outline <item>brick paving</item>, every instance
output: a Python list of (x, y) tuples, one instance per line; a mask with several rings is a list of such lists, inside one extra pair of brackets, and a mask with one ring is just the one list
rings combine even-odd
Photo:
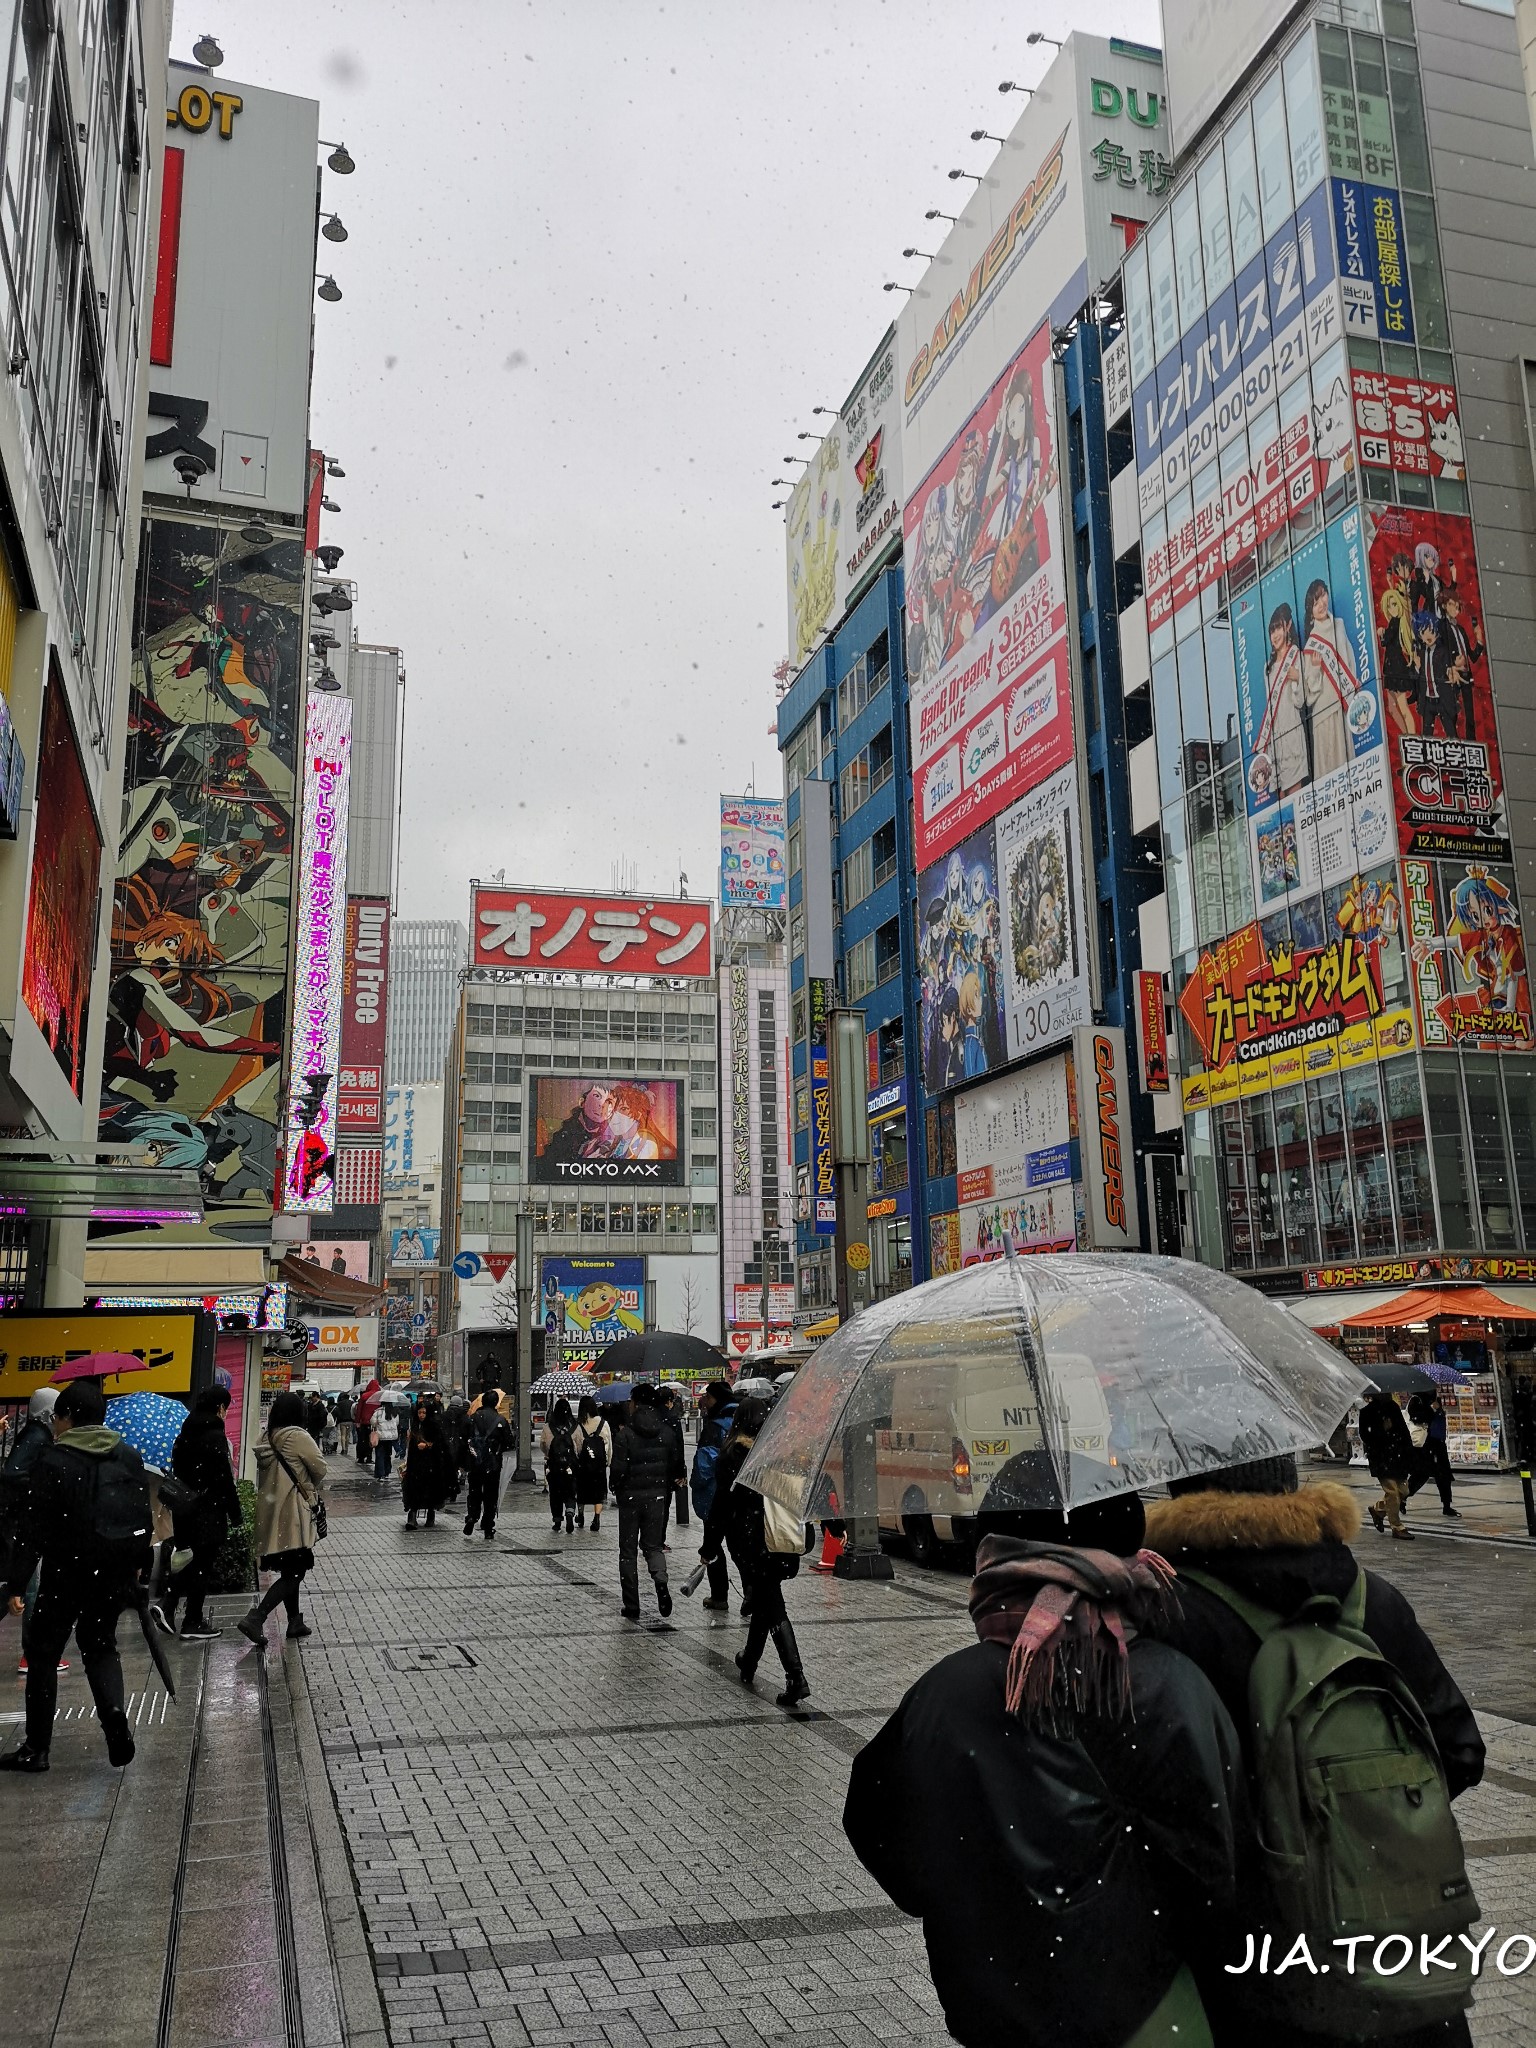
[[(814, 1691), (808, 1711), (780, 1713), (772, 1650), (759, 1694), (743, 1691), (731, 1661), (743, 1628), (678, 1597), (672, 1626), (636, 1629), (619, 1620), (614, 1517), (600, 1533), (553, 1537), (537, 1490), (513, 1490), (495, 1544), (464, 1540), (452, 1516), (434, 1532), (404, 1530), (395, 1482), (382, 1491), (338, 1459), (331, 1525), (306, 1602), (315, 1637), (287, 1652), (276, 1633), (262, 1661), (230, 1632), (206, 1652), (176, 1648), (182, 1697), (167, 1710), (127, 1622), (129, 1683), (148, 1695), (140, 1758), (125, 1775), (107, 1767), (77, 1665), (64, 1681), (51, 1776), (0, 1783), (0, 1883), (24, 1972), (12, 1971), (0, 2039), (17, 2048), (387, 2048), (422, 2042), (466, 2048), (629, 2044), (935, 2048), (945, 2040), (917, 1926), (898, 1913), (852, 1859), (839, 1825), (850, 1760), (922, 1669), (970, 1639), (964, 1577), (897, 1564), (895, 1582), (850, 1584), (803, 1572), (787, 1592)], [(1366, 1531), (1360, 1554), (1411, 1597), (1476, 1707), (1491, 1751), (1487, 1782), (1457, 1804), (1485, 1924), (1536, 1933), (1536, 1550), (1509, 1534), (1508, 1482), (1492, 1482), (1477, 1520), (1498, 1522), (1485, 1539), (1393, 1544)], [(1523, 2048), (1536, 2038), (1536, 1968), (1519, 1978), (1485, 1977), (1472, 2018), (1476, 2048)], [(674, 1532), (674, 1582), (693, 1562), (698, 1529)], [(245, 1604), (217, 1602), (226, 1623)]]

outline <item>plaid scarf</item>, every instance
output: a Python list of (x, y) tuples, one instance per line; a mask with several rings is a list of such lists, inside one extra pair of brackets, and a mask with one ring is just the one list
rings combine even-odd
[(979, 1547), (969, 1609), (980, 1640), (1011, 1644), (1007, 1673), (1006, 1711), (1050, 1733), (1070, 1734), (1081, 1715), (1124, 1720), (1131, 1710), (1126, 1629), (1166, 1610), (1175, 1573), (1158, 1553), (1144, 1549), (1129, 1560), (1102, 1550), (1062, 1548), (989, 1535)]

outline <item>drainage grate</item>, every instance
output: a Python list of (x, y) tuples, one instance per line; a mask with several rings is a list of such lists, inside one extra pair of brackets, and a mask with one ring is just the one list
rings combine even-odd
[(393, 1670), (403, 1673), (469, 1668), (475, 1668), (476, 1661), (462, 1645), (442, 1643), (387, 1649), (384, 1655)]

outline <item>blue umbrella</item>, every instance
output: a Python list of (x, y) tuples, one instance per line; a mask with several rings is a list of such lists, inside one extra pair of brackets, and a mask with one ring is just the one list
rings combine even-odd
[(172, 1448), (189, 1413), (184, 1404), (166, 1395), (147, 1391), (112, 1398), (106, 1405), (106, 1426), (116, 1431), (138, 1451), (146, 1466), (162, 1474), (170, 1469)]
[(597, 1389), (596, 1398), (599, 1403), (613, 1403), (630, 1400), (632, 1393), (632, 1382), (620, 1380), (601, 1386)]

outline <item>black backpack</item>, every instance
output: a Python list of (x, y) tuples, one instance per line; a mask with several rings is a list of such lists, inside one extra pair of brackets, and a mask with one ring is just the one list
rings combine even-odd
[(576, 1454), (573, 1433), (570, 1427), (561, 1425), (552, 1428), (548, 1462), (549, 1471), (565, 1476), (573, 1476), (576, 1466)]
[(593, 1483), (606, 1484), (607, 1462), (602, 1425), (592, 1432), (581, 1427), (580, 1432), (579, 1460), (585, 1477)]
[(506, 1446), (501, 1429), (495, 1425), (503, 1419), (491, 1411), (495, 1419), (489, 1424), (474, 1423), (468, 1430), (469, 1455), (474, 1464), (482, 1471), (489, 1471), (500, 1465)]
[(71, 1531), (75, 1552), (109, 1571), (133, 1574), (147, 1559), (152, 1543), (152, 1515), (149, 1484), (139, 1452), (122, 1442), (101, 1457), (89, 1459), (92, 1484), (82, 1503), (81, 1524)]

